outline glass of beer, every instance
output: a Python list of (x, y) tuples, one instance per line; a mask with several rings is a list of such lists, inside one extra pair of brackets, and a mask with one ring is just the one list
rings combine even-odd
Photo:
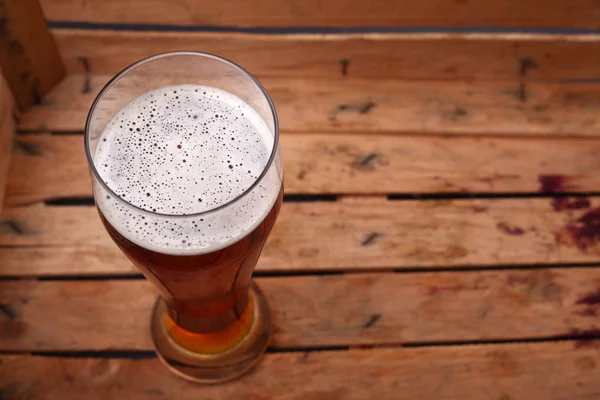
[(91, 173), (94, 198), (101, 219), (111, 238), (131, 261), (160, 292), (151, 316), (150, 330), (158, 356), (172, 371), (185, 378), (199, 382), (217, 382), (232, 379), (246, 372), (260, 360), (269, 343), (271, 319), (268, 304), (251, 277), (265, 242), (276, 220), (283, 199), (282, 168), (277, 117), (272, 101), (263, 86), (249, 73), (238, 65), (217, 56), (194, 52), (174, 52), (149, 57), (130, 66), (114, 77), (101, 91), (92, 105), (86, 124), (85, 149)]

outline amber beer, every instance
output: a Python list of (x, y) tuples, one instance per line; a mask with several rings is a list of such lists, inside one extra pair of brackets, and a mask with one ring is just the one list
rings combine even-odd
[(262, 222), (251, 232), (241, 239), (225, 248), (210, 253), (182, 256), (160, 253), (140, 246), (128, 240), (109, 223), (99, 210), (101, 219), (112, 239), (133, 263), (158, 289), (168, 305), (168, 312), (171, 324), (170, 331), (175, 340), (183, 346), (194, 351), (213, 353), (224, 351), (233, 346), (245, 336), (252, 322), (252, 304), (248, 305), (248, 291), (252, 274), (265, 242), (277, 218), (283, 198), (283, 188), (280, 189), (275, 203)]
[(281, 207), (283, 197), (282, 168), (276, 115), (270, 99), (260, 84), (245, 71), (234, 64), (214, 56), (197, 53), (179, 52), (151, 57), (129, 67), (107, 84), (94, 103), (86, 124), (86, 152), (92, 175), (94, 197), (102, 221), (110, 236), (122, 251), (158, 290), (160, 295), (153, 309), (150, 324), (152, 337), (159, 357), (171, 370), (188, 379), (201, 382), (214, 382), (232, 379), (252, 367), (264, 353), (269, 342), (271, 321), (269, 307), (263, 294), (251, 280), (252, 273)]

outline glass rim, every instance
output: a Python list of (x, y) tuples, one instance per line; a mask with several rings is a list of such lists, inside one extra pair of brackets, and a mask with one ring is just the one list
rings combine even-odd
[[(275, 161), (279, 144), (279, 128), (276, 110), (273, 102), (263, 85), (249, 72), (238, 64), (219, 56), (208, 53), (193, 51), (175, 51), (156, 54), (142, 59), (126, 67), (109, 80), (99, 92), (91, 106), (86, 119), (84, 134), (84, 145), (88, 166), (95, 178), (109, 194), (117, 198), (128, 206), (140, 211), (146, 213), (156, 216), (172, 218), (187, 218), (198, 217), (213, 213), (228, 207), (244, 197), (254, 189), (263, 179)], [(179, 55), (186, 55), (203, 57), (213, 59), (229, 65), (233, 67), (252, 80), (262, 93), (268, 102), (273, 119), (274, 127), (274, 138), (270, 156), (266, 165), (261, 173), (248, 188), (232, 199), (216, 207), (201, 212), (188, 214), (165, 214), (144, 209), (133, 204), (115, 193), (104, 181), (96, 169), (92, 155), (90, 153), (89, 132), (92, 116), (97, 106), (104, 95), (121, 77), (138, 66), (157, 59)]]

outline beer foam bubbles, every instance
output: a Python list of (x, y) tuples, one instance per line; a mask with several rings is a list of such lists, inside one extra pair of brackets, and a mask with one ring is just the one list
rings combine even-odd
[[(274, 136), (260, 115), (250, 106), (232, 94), (216, 88), (194, 85), (179, 85), (161, 88), (147, 93), (132, 101), (119, 111), (108, 124), (98, 141), (94, 156), (94, 164), (102, 180), (119, 198), (111, 194), (100, 184), (94, 185), (96, 203), (105, 218), (119, 233), (132, 242), (153, 251), (177, 255), (198, 254), (216, 251), (238, 240), (261, 223), (274, 204), (281, 188), (281, 179), (274, 164), (259, 183), (242, 197), (232, 202), (254, 184), (266, 168), (273, 151)], [(200, 215), (192, 215), (212, 210), (229, 203), (225, 208)]]

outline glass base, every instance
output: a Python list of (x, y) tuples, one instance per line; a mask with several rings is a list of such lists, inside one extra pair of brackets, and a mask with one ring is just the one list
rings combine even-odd
[[(196, 334), (183, 330), (175, 325), (168, 315), (167, 305), (160, 296), (155, 303), (151, 320), (151, 333), (158, 356), (168, 368), (180, 376), (191, 381), (203, 383), (216, 383), (235, 379), (248, 371), (259, 362), (266, 350), (270, 339), (271, 318), (269, 306), (264, 296), (258, 287), (252, 282), (249, 292), (249, 300), (246, 312), (241, 317), (239, 321), (234, 324), (243, 325), (245, 334), (239, 335), (241, 327), (230, 326), (217, 333), (205, 334)], [(186, 343), (186, 347), (182, 347), (181, 343)]]

